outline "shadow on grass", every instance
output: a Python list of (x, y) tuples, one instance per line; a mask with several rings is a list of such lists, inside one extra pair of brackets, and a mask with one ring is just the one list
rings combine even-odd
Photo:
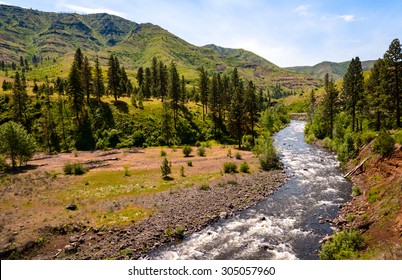
[(129, 107), (127, 103), (123, 101), (117, 100), (119, 101), (114, 101), (113, 104), (116, 108), (117, 109), (122, 112), (124, 113), (128, 113), (129, 111)]
[(175, 178), (168, 176), (166, 176), (162, 178), (164, 181), (173, 181), (174, 179)]

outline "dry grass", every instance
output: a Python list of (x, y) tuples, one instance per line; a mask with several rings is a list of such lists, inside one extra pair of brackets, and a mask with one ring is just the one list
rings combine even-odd
[[(160, 153), (161, 148), (151, 148), (135, 152), (127, 150), (121, 150), (89, 152), (78, 152), (51, 156), (43, 155), (38, 155), (29, 163), (29, 168), (22, 173), (5, 175), (0, 180), (0, 191), (2, 195), (0, 201), (0, 229), (1, 235), (0, 244), (2, 248), (10, 244), (22, 244), (28, 240), (32, 240), (32, 236), (38, 234), (39, 230), (47, 226), (56, 227), (64, 224), (79, 223), (94, 227), (123, 225), (129, 223), (135, 222), (157, 211), (152, 205), (142, 205), (141, 197), (150, 195), (167, 190), (179, 190), (180, 188), (198, 185), (221, 177), (223, 172), (223, 163), (231, 160), (236, 161), (227, 157), (227, 147), (215, 146), (206, 149), (206, 157), (193, 156), (185, 158), (181, 148), (172, 149), (167, 147), (162, 148), (167, 152), (167, 159), (172, 162), (172, 172), (170, 180), (162, 180), (160, 168), (162, 160)], [(79, 162), (91, 167), (90, 171), (81, 176), (63, 175), (63, 165), (69, 162)], [(252, 152), (241, 151), (243, 161), (253, 163)], [(70, 211), (65, 208), (69, 203), (75, 203), (78, 207), (76, 211)], [(187, 160), (193, 161), (193, 167), (187, 167)], [(257, 168), (255, 164), (250, 164), (251, 172)], [(185, 177), (181, 176), (180, 170), (183, 165)]]

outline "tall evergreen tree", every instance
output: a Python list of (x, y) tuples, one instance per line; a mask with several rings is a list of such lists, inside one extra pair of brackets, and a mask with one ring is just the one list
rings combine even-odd
[(151, 71), (152, 79), (151, 90), (151, 94), (154, 98), (158, 97), (159, 83), (160, 78), (159, 75), (158, 61), (156, 57), (153, 57), (152, 62)]
[(328, 72), (325, 76), (325, 94), (323, 102), (323, 120), (325, 128), (324, 127), (327, 137), (328, 135), (331, 139), (333, 138), (334, 124), (335, 118), (337, 111), (337, 100), (339, 92), (338, 91), (335, 86), (334, 81), (329, 79), (329, 75)]
[(173, 112), (174, 114), (174, 128), (176, 129), (177, 122), (180, 97), (181, 88), (180, 83), (180, 77), (176, 67), (175, 63), (172, 61), (170, 65), (169, 74), (169, 79), (168, 94), (171, 100)]
[(259, 107), (258, 106), (258, 99), (256, 93), (256, 88), (253, 82), (249, 80), (246, 90), (245, 111), (247, 115), (249, 124), (250, 124), (252, 138), (252, 142), (253, 146), (255, 142), (255, 125), (258, 120)]
[(74, 60), (71, 68), (69, 74), (68, 81), (68, 85), (67, 92), (71, 102), (71, 106), (76, 118), (76, 123), (79, 125), (81, 121), (81, 115), (83, 111), (83, 108), (85, 99), (82, 82), (79, 68), (77, 62)]
[(237, 68), (234, 69), (231, 75), (230, 86), (229, 92), (231, 96), (230, 103), (228, 121), (229, 122), (228, 127), (231, 134), (236, 140), (237, 138), (239, 148), (241, 148), (243, 133), (244, 135), (244, 122), (245, 118), (244, 115), (245, 111), (244, 92), (244, 87), (243, 83), (238, 74)]
[(144, 80), (144, 72), (143, 67), (139, 67), (137, 72), (136, 77), (138, 85), (138, 86), (142, 91)]
[(93, 89), (99, 103), (101, 101), (101, 97), (103, 96), (105, 92), (105, 88), (104, 83), (102, 71), (98, 57), (96, 57), (95, 60), (94, 76), (94, 80)]
[(402, 80), (401, 82), (402, 74), (402, 48), (399, 39), (394, 39), (391, 43), (388, 49), (384, 55), (384, 60), (386, 65), (388, 69), (392, 74), (390, 81), (393, 96), (393, 100), (395, 111), (395, 119), (396, 127), (401, 128), (401, 101), (402, 97), (401, 86)]
[(347, 73), (344, 78), (343, 83), (343, 98), (345, 102), (346, 108), (349, 112), (352, 118), (352, 131), (359, 131), (359, 120), (358, 116), (362, 116), (364, 94), (364, 80), (362, 66), (359, 57), (355, 57), (349, 65)]
[(108, 80), (108, 89), (113, 95), (115, 99), (116, 102), (119, 97), (120, 97), (120, 93), (119, 89), (120, 85), (120, 67), (118, 59), (115, 55), (111, 54), (111, 55), (108, 62), (108, 74), (107, 72)]
[(87, 104), (89, 104), (90, 99), (90, 95), (92, 91), (92, 87), (93, 83), (92, 78), (92, 70), (87, 56), (85, 56), (83, 60), (83, 62), (81, 72), (82, 83), (83, 87), (84, 95), (86, 96)]
[(166, 65), (161, 61), (159, 63), (159, 97), (160, 97), (162, 102), (164, 102), (164, 98), (167, 96), (168, 92), (168, 70)]
[(152, 79), (152, 75), (151, 70), (148, 66), (145, 70), (145, 73), (143, 87), (143, 93), (145, 98), (149, 99), (151, 96)]
[(13, 92), (11, 98), (11, 105), (13, 109), (14, 121), (18, 122), (24, 126), (28, 129), (27, 124), (27, 116), (26, 116), (28, 100), (28, 96), (26, 88), (27, 87), (26, 83), (26, 79), (23, 73), (20, 77), (18, 70), (15, 75), (13, 86)]
[(80, 72), (82, 69), (84, 61), (84, 57), (82, 52), (80, 48), (77, 48), (77, 49), (74, 56), (74, 60), (76, 63), (79, 70)]
[(203, 119), (205, 122), (205, 115), (207, 112), (208, 100), (209, 80), (208, 74), (206, 70), (205, 71), (203, 67), (200, 69), (199, 76), (199, 89), (202, 106), (203, 112)]

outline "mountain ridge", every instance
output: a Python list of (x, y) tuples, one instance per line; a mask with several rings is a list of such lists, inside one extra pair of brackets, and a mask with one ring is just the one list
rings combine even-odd
[(153, 56), (164, 62), (174, 61), (177, 65), (179, 71), (185, 75), (186, 79), (195, 81), (198, 77), (198, 71), (202, 66), (211, 73), (224, 71), (236, 67), (244, 78), (254, 81), (256, 85), (262, 87), (273, 86), (278, 84), (289, 90), (298, 91), (304, 91), (319, 85), (322, 81), (308, 75), (301, 73), (290, 72), (247, 50), (224, 48), (211, 44), (204, 46), (196, 46), (182, 39), (159, 26), (149, 23), (140, 24), (117, 16), (104, 13), (94, 14), (61, 13), (45, 12), (6, 5), (0, 5), (0, 60), (18, 63), (20, 57), (44, 56), (57, 61), (58, 65), (56, 75), (66, 75), (72, 55), (78, 47), (90, 58), (98, 55), (104, 66), (111, 53), (116, 54), (128, 71), (129, 76), (134, 77), (134, 72), (141, 66), (150, 66)]
[[(312, 66), (298, 66), (286, 67), (285, 69), (299, 73), (307, 74), (322, 79), (324, 79), (326, 73), (333, 77), (334, 80), (338, 80), (343, 78), (347, 71), (350, 61), (340, 62), (324, 61)], [(367, 60), (362, 62), (363, 71), (371, 70), (376, 60)]]

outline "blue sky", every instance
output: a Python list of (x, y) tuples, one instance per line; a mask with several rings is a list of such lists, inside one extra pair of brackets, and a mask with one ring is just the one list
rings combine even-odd
[(402, 1), (383, 0), (377, 1), (337, 0), (333, 1), (325, 0), (290, 0), (286, 1), (270, 0), (200, 0), (189, 1), (179, 0), (162, 1), (158, 0), (88, 0), (84, 1), (70, 0), (35, 1), (15, 0), (0, 0), (0, 3), (13, 5), (45, 11), (89, 13), (108, 12), (139, 23), (151, 22), (164, 28), (192, 44), (200, 46), (212, 43), (225, 47), (247, 49), (282, 67), (301, 65), (313, 65), (325, 60), (339, 62), (349, 60), (357, 55), (363, 60), (376, 59), (382, 56), (394, 38), (402, 39)]

